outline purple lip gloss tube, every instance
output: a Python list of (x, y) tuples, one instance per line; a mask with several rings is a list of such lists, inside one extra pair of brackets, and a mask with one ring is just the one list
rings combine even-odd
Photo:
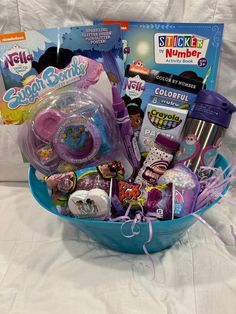
[(137, 141), (132, 128), (130, 119), (128, 111), (124, 102), (120, 96), (116, 88), (113, 85), (112, 89), (113, 101), (113, 108), (118, 126), (119, 126), (120, 132), (122, 138), (129, 158), (134, 168), (133, 176), (137, 175), (141, 165), (141, 159), (140, 152), (138, 146)]

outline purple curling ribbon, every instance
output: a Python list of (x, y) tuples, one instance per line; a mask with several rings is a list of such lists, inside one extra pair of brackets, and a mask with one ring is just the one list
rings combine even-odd
[[(154, 262), (152, 257), (147, 248), (147, 244), (151, 242), (153, 238), (153, 235), (152, 222), (154, 219), (154, 217), (148, 217), (144, 215), (144, 211), (143, 206), (139, 203), (141, 210), (136, 214), (134, 219), (130, 219), (129, 214), (132, 205), (130, 204), (124, 216), (119, 217), (114, 219), (111, 219), (112, 221), (124, 221), (121, 227), (121, 234), (126, 238), (131, 238), (140, 234), (140, 228), (138, 224), (143, 221), (148, 223), (149, 227), (149, 235), (148, 239), (143, 245), (143, 249), (145, 254), (149, 259), (152, 265), (153, 273), (153, 277), (152, 279), (154, 280), (156, 275)], [(132, 221), (131, 229), (131, 233), (132, 234), (128, 235), (123, 232), (123, 228), (127, 223), (131, 223)], [(135, 226), (139, 227), (137, 231), (135, 231)], [(125, 222), (124, 220), (128, 219)]]
[[(196, 210), (198, 210), (206, 206), (210, 203), (216, 199), (220, 197), (227, 199), (227, 197), (222, 194), (224, 193), (222, 193), (227, 186), (234, 178), (233, 173), (236, 169), (236, 165), (235, 164), (232, 168), (233, 162), (231, 162), (220, 174), (216, 175), (216, 168), (204, 167), (213, 171), (213, 173), (211, 177), (201, 181), (200, 184), (204, 185), (204, 189), (199, 195), (196, 204)], [(228, 170), (229, 172), (225, 177), (225, 175)], [(232, 203), (230, 199), (228, 198), (228, 201)], [(234, 200), (232, 204), (235, 204)]]
[(212, 233), (216, 236), (226, 245), (228, 245), (227, 241), (223, 238), (221, 234), (215, 229), (205, 220), (202, 217), (195, 213), (191, 213), (192, 217), (193, 216), (206, 226)]
[(152, 223), (150, 219), (147, 217), (145, 217), (147, 223), (148, 221), (149, 227), (149, 237), (147, 241), (143, 244), (143, 249), (146, 255), (149, 259), (152, 265), (153, 273), (153, 277), (152, 279), (154, 280), (156, 276), (155, 267), (155, 265), (153, 259), (151, 255), (148, 251), (146, 245), (152, 241), (153, 235)]
[[(124, 237), (129, 238), (131, 238), (135, 236), (140, 234), (140, 228), (138, 224), (136, 223), (139, 223), (141, 221), (140, 217), (137, 217), (137, 214), (134, 219), (135, 220), (129, 220), (123, 223), (121, 227), (121, 233)], [(132, 222), (131, 229), (131, 234), (129, 235), (124, 234), (123, 229), (124, 225), (128, 223), (129, 223)], [(138, 227), (138, 231), (136, 231), (134, 230), (136, 226)]]
[[(124, 237), (129, 238), (131, 238), (135, 236), (140, 234), (140, 228), (138, 224), (139, 223), (142, 221), (142, 218), (144, 214), (144, 210), (142, 205), (140, 203), (141, 212), (138, 212), (133, 220), (131, 219), (125, 222), (121, 225), (121, 233)], [(131, 229), (131, 234), (129, 235), (125, 235), (123, 231), (123, 226), (124, 228), (125, 224), (129, 223), (132, 222)], [(129, 213), (132, 205), (130, 204), (126, 212), (125, 216), (128, 216)], [(138, 231), (135, 231), (135, 227), (137, 226), (138, 227)]]
[(235, 245), (236, 247), (236, 235), (234, 230), (233, 225), (230, 225), (231, 233), (234, 239)]
[[(232, 245), (231, 244), (227, 242), (221, 234), (214, 228), (205, 220), (202, 217), (195, 213), (190, 214), (192, 215), (202, 223), (216, 236), (222, 241), (224, 245), (228, 246)], [(236, 247), (236, 236), (233, 225), (230, 225), (231, 233), (234, 239), (234, 244)]]
[(114, 218), (110, 218), (110, 221), (116, 222), (129, 221), (129, 222), (134, 221), (129, 217), (129, 213), (132, 205), (130, 204), (127, 209), (124, 215)]

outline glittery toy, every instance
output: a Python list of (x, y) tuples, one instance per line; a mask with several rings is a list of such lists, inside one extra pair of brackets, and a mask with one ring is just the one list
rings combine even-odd
[[(93, 189), (101, 190), (108, 195), (110, 195), (110, 190), (112, 186), (111, 179), (119, 177), (119, 172), (125, 173), (120, 162), (115, 161), (112, 163), (106, 164), (95, 167), (91, 167), (83, 169), (78, 170), (74, 172), (60, 173), (49, 176), (43, 177), (48, 187), (53, 203), (62, 207), (67, 208), (69, 199), (72, 193), (84, 191), (88, 192)], [(58, 208), (60, 212), (62, 208)], [(109, 172), (110, 168), (113, 170)]]
[(40, 172), (46, 175), (51, 175), (60, 172), (72, 171), (110, 162), (116, 160), (121, 161), (128, 179), (133, 174), (133, 167), (127, 156), (127, 151), (120, 134), (113, 108), (112, 86), (102, 64), (88, 58), (80, 56), (73, 56), (69, 65), (65, 68), (58, 69), (52, 66), (48, 67), (23, 88), (17, 91), (10, 103), (12, 110), (20, 106), (24, 108), (25, 115), (19, 123), (25, 121), (20, 128), (18, 142), (23, 155), (28, 162)]
[(174, 217), (181, 217), (186, 215), (194, 211), (197, 198), (200, 191), (200, 184), (197, 177), (189, 168), (182, 164), (176, 164), (173, 168), (166, 171), (159, 179), (158, 184), (166, 184), (171, 183), (173, 184), (174, 204)]
[(69, 173), (58, 174), (52, 175), (44, 178), (47, 184), (50, 189), (55, 192), (56, 191), (61, 192), (65, 194), (67, 194), (71, 193), (75, 190), (77, 182), (77, 178), (75, 173), (73, 172), (67, 172)]
[(82, 116), (80, 117), (70, 117), (64, 120), (57, 130), (54, 136), (53, 141), (54, 146), (57, 153), (60, 158), (66, 161), (71, 164), (85, 163), (92, 159), (98, 153), (101, 146), (101, 135), (98, 127)]
[(50, 175), (54, 173), (72, 171), (89, 165), (95, 165), (113, 159), (113, 151), (119, 146), (111, 140), (115, 133), (114, 127), (111, 125), (112, 121), (112, 117), (108, 111), (100, 103), (91, 101), (91, 97), (83, 91), (83, 96), (80, 92), (68, 91), (63, 93), (57, 92), (56, 96), (51, 96), (45, 100), (35, 113), (32, 113), (32, 119), (21, 126), (21, 131), (19, 137), (19, 144), (22, 152), (28, 161), (38, 170), (46, 175)]

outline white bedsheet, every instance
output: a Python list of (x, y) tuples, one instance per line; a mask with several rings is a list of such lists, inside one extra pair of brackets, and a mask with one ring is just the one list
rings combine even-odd
[[(236, 228), (235, 206), (225, 201), (209, 210), (205, 217), (230, 243), (226, 246), (203, 225), (198, 221), (174, 247), (166, 251), (152, 255), (156, 273), (155, 280), (151, 279), (153, 275), (152, 264), (146, 256), (134, 256), (110, 251), (93, 242), (72, 226), (40, 208), (31, 195), (26, 183), (5, 182), (11, 180), (27, 180), (27, 167), (22, 165), (20, 153), (16, 145), (15, 127), (0, 126), (0, 180), (5, 181), (0, 184), (0, 314), (65, 314), (77, 313), (82, 314), (99, 313), (113, 314), (136, 313), (181, 314), (234, 314), (236, 307), (236, 247), (230, 229), (230, 223)], [(218, 90), (236, 104), (236, 80), (235, 76), (236, 62), (236, 0), (165, 0), (147, 1), (127, 0), (123, 1), (81, 0), (40, 0), (1, 0), (0, 33), (49, 27), (78, 25), (82, 23), (88, 24), (94, 19), (120, 19), (150, 21), (221, 22), (225, 23), (221, 60), (218, 79)], [(226, 144), (235, 153), (236, 116), (227, 135)]]
[(210, 232), (205, 226), (198, 222), (191, 228), (181, 241), (177, 242), (171, 249), (152, 255), (155, 268), (155, 277), (153, 281), (153, 269), (150, 260), (145, 256), (138, 256), (114, 252), (102, 247), (88, 238), (72, 226), (44, 210), (37, 205), (30, 193), (26, 183), (1, 183), (0, 188), (0, 210), (1, 214), (0, 227), (0, 314), (62, 314), (67, 313), (92, 314), (96, 313), (107, 314), (145, 313), (172, 314), (235, 314), (236, 302), (235, 294), (236, 286), (236, 247), (230, 231), (230, 224), (236, 225), (235, 209), (224, 202), (209, 210), (205, 217), (229, 242), (229, 246), (224, 246), (221, 241)]

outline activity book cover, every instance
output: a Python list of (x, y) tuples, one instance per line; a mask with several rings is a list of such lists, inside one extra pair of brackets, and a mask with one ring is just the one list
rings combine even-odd
[(223, 24), (191, 23), (163, 23), (141, 22), (109, 21), (103, 21), (101, 22), (94, 22), (106, 25), (117, 23), (121, 26), (122, 32), (123, 48), (125, 67), (125, 77), (122, 91), (122, 95), (131, 119), (132, 126), (135, 134), (138, 139), (139, 147), (142, 154), (146, 153), (152, 145), (157, 134), (161, 132), (178, 141), (187, 113), (192, 110), (198, 92), (202, 89), (215, 89), (223, 30)]
[(31, 80), (49, 66), (53, 66), (59, 69), (63, 69), (70, 63), (73, 56), (80, 55), (93, 59), (103, 64), (105, 70), (111, 83), (121, 89), (124, 73), (123, 55), (122, 48), (121, 31), (119, 25), (92, 26), (83, 26), (63, 28), (57, 28), (36, 30), (7, 34), (0, 34), (0, 67), (3, 80), (6, 90), (12, 87), (21, 87)]
[[(151, 69), (187, 78), (198, 81), (204, 82), (207, 89), (214, 90), (215, 88), (222, 38), (224, 24), (196, 23), (164, 23), (142, 22), (110, 21), (102, 21), (103, 25), (107, 25), (117, 23), (121, 24), (123, 43), (125, 68), (132, 65), (134, 66)], [(96, 24), (102, 22), (95, 22)]]

